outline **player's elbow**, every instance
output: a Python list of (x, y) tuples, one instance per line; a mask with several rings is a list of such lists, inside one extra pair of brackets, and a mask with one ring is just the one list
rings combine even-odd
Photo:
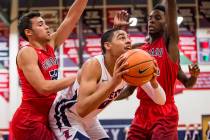
[(86, 107), (82, 106), (84, 105), (78, 104), (76, 106), (77, 114), (82, 118), (86, 117), (88, 115), (88, 111), (87, 111)]
[(39, 88), (37, 88), (37, 92), (42, 95), (46, 96), (51, 95), (49, 94), (53, 92), (52, 91), (50, 87), (48, 86), (46, 85), (48, 84), (43, 84), (42, 86), (41, 84)]

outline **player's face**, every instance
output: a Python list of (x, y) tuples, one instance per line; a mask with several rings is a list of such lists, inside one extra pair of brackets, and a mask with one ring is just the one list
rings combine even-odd
[(32, 26), (32, 30), (33, 38), (40, 41), (49, 41), (50, 39), (50, 33), (49, 28), (46, 24), (43, 18), (41, 17), (35, 17), (31, 19)]
[(148, 33), (151, 35), (158, 33), (163, 32), (165, 27), (166, 22), (165, 21), (165, 15), (163, 11), (157, 10), (153, 10), (149, 16), (148, 21)]
[(119, 31), (115, 31), (113, 37), (112, 36), (112, 41), (110, 42), (111, 46), (111, 50), (110, 50), (112, 54), (112, 55), (117, 57), (126, 52), (126, 51), (131, 49), (131, 42), (130, 38), (126, 32), (122, 30), (117, 30)]

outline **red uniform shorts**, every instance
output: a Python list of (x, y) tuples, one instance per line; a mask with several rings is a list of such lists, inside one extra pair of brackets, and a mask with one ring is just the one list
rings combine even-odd
[(12, 134), (15, 140), (53, 140), (54, 138), (54, 136), (47, 124), (47, 121), (43, 121), (43, 117), (38, 115), (37, 114), (35, 118), (35, 113), (27, 109), (21, 109), (19, 108), (16, 112), (13, 118), (11, 125)]
[(139, 107), (136, 113), (129, 130), (128, 135), (128, 140), (178, 140), (177, 128), (178, 126), (178, 112), (176, 107), (175, 104), (167, 104), (163, 106), (155, 105), (157, 106), (145, 106)]

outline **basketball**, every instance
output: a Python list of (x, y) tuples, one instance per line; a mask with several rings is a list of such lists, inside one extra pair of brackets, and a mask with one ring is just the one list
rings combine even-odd
[(131, 85), (135, 86), (139, 86), (151, 80), (153, 76), (154, 70), (155, 72), (154, 65), (154, 59), (150, 54), (143, 50), (139, 49), (132, 49), (134, 50), (130, 50), (123, 54), (123, 56), (124, 54), (127, 58), (126, 62), (127, 60), (128, 66), (125, 68), (130, 70), (125, 74), (122, 77), (125, 81)]

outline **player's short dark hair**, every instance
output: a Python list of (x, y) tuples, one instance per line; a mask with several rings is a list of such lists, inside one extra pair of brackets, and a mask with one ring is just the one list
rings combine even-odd
[(103, 54), (107, 53), (106, 52), (106, 48), (105, 50), (104, 43), (107, 42), (111, 42), (115, 31), (121, 30), (117, 28), (112, 28), (114, 29), (111, 29), (102, 34), (101, 41), (101, 46)]
[(153, 8), (153, 10), (159, 10), (165, 13), (166, 9), (165, 11), (165, 6), (160, 4), (156, 4)]
[(31, 19), (35, 17), (40, 17), (41, 15), (40, 13), (36, 11), (31, 11), (33, 12), (29, 12), (25, 14), (19, 18), (18, 28), (20, 36), (27, 41), (28, 41), (28, 39), (25, 34), (24, 30), (27, 29), (32, 29), (32, 26)]

